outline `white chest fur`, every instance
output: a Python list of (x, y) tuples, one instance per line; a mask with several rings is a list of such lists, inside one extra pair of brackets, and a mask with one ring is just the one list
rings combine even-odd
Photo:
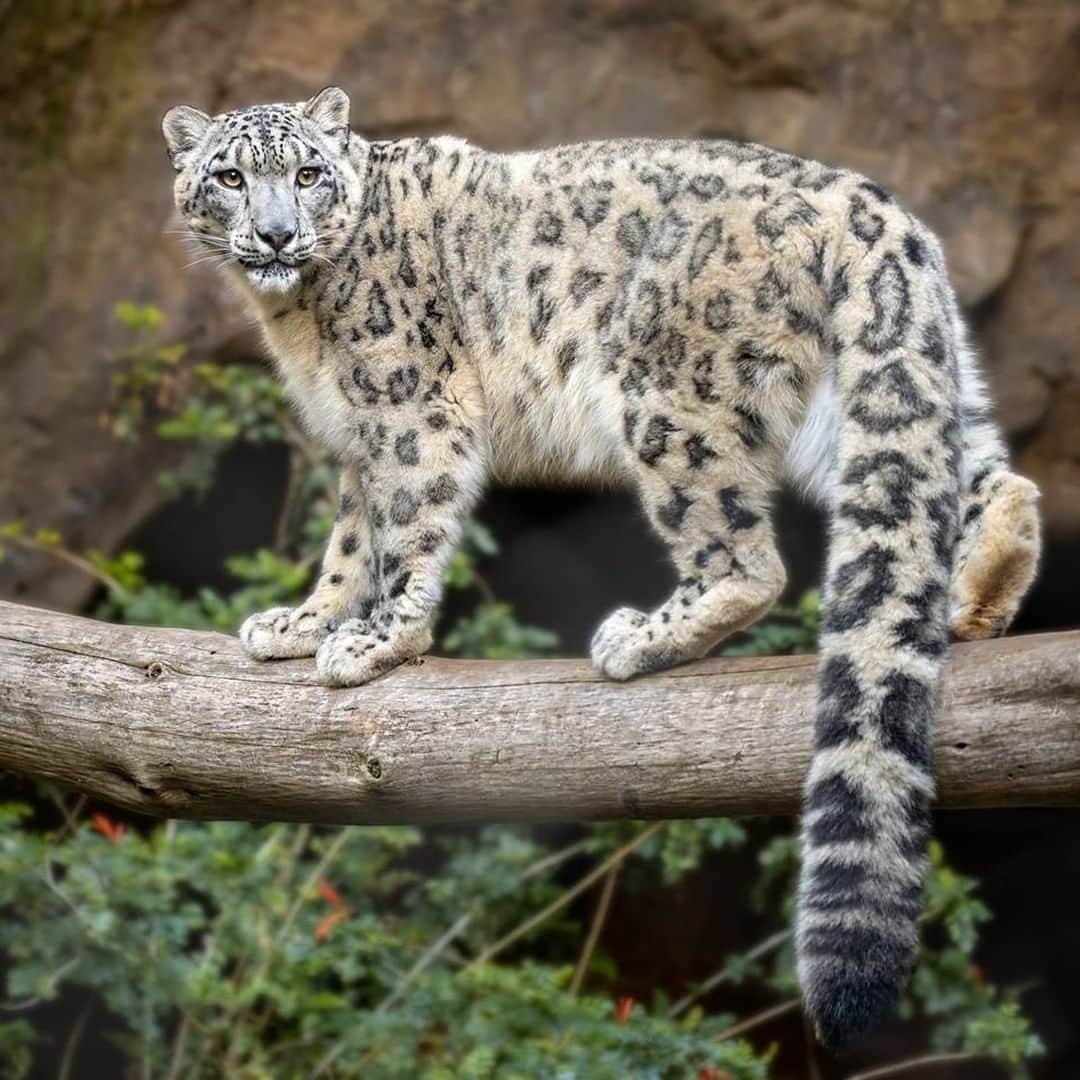
[(263, 327), (267, 342), (288, 396), (298, 412), (307, 431), (322, 446), (337, 456), (343, 455), (348, 447), (353, 430), (348, 420), (351, 411), (339, 385), (340, 370), (331, 357), (323, 354), (322, 343), (311, 311), (292, 310), (282, 316), (264, 316)]

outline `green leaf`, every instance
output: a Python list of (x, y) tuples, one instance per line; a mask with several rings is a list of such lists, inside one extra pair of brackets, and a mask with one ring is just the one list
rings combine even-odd
[(466, 657), (496, 659), (526, 658), (545, 655), (558, 647), (558, 637), (549, 631), (519, 623), (515, 617), (511, 605), (497, 601), (487, 601), (478, 605), (470, 616), (460, 618), (443, 640), (443, 647), (446, 651)]

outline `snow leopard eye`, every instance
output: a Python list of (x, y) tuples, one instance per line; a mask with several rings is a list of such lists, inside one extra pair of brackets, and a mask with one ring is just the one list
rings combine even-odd
[(316, 167), (309, 166), (299, 169), (296, 176), (296, 182), (299, 187), (306, 188), (313, 186), (319, 178), (320, 174), (320, 170)]
[(236, 169), (227, 169), (216, 174), (217, 180), (224, 186), (231, 189), (239, 189), (243, 184), (243, 178), (241, 172)]

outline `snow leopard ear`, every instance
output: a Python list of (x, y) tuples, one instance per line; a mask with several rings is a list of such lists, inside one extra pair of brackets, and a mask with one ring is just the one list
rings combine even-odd
[(162, 130), (171, 162), (178, 171), (183, 167), (185, 155), (193, 149), (204, 136), (212, 121), (210, 116), (203, 112), (190, 106), (179, 105), (170, 109), (162, 119)]
[(350, 131), (349, 124), (350, 100), (345, 91), (337, 87), (330, 86), (325, 88), (303, 105), (301, 109), (302, 115), (309, 120), (325, 135), (336, 142), (343, 151), (348, 144)]

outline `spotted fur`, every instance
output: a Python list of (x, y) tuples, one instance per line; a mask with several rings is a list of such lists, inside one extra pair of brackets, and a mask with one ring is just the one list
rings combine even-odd
[(316, 589), (303, 605), (249, 618), (240, 635), (256, 657), (313, 655), (330, 684), (360, 684), (429, 647), (442, 570), (486, 479), (608, 481), (635, 487), (680, 576), (672, 595), (652, 612), (618, 609), (596, 630), (591, 657), (606, 675), (621, 680), (696, 658), (768, 611), (786, 581), (769, 518), (773, 491), (786, 474), (831, 510), (815, 755), (807, 783), (797, 941), (805, 1003), (823, 1041), (845, 1045), (893, 1003), (916, 946), (932, 789), (930, 724), (950, 626), (967, 637), (1002, 632), (1031, 581), (1039, 548), (1034, 486), (1011, 473), (934, 236), (879, 187), (860, 176), (762, 147), (728, 142), (608, 141), (504, 156), (449, 138), (370, 142), (349, 134), (347, 96), (332, 88), (303, 104), (252, 107), (213, 118), (184, 106), (169, 112), (163, 128), (176, 171), (176, 206), (195, 238), (222, 256), (258, 314), (282, 377), (308, 429), (343, 465), (339, 512)]

